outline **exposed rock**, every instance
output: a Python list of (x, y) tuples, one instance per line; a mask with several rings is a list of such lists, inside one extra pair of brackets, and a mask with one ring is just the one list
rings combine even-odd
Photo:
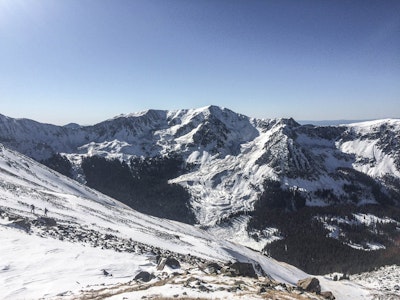
[(176, 259), (172, 257), (168, 257), (166, 263), (167, 266), (174, 269), (179, 269), (181, 267), (180, 262)]
[(134, 280), (139, 280), (144, 282), (148, 282), (152, 279), (156, 277), (155, 276), (146, 271), (142, 271), (140, 272), (135, 276)]
[(166, 258), (162, 258), (159, 263), (156, 269), (160, 271), (163, 270), (166, 265), (172, 269), (178, 269), (181, 267), (180, 262), (176, 259), (172, 257), (168, 257)]
[(14, 221), (22, 218), (18, 215), (14, 214), (6, 213), (6, 215), (9, 221)]
[(253, 266), (251, 263), (241, 262), (235, 262), (225, 267), (221, 270), (224, 274), (231, 276), (242, 276), (254, 278), (258, 278), (257, 274), (256, 274)]
[(20, 218), (21, 219), (17, 219), (10, 224), (10, 225), (23, 230), (27, 232), (29, 232), (31, 228), (31, 224), (28, 220)]
[(308, 278), (302, 279), (297, 282), (297, 287), (298, 287), (303, 290), (310, 292), (314, 292), (318, 294), (322, 291), (321, 290), (320, 284), (318, 279), (314, 277), (310, 277)]
[(210, 290), (205, 286), (201, 284), (198, 286), (198, 289), (202, 292), (209, 292)]
[(40, 217), (36, 220), (41, 224), (42, 224), (46, 226), (52, 227), (53, 226), (57, 226), (57, 221), (56, 223), (55, 219), (47, 217)]
[(333, 294), (332, 292), (328, 291), (323, 291), (325, 292), (321, 292), (320, 295), (325, 299), (331, 300), (335, 300), (336, 299)]
[(157, 269), (158, 271), (162, 271), (164, 269), (166, 262), (167, 259), (165, 258), (160, 258), (158, 262)]
[(209, 262), (211, 263), (208, 263), (203, 266), (204, 270), (205, 270), (210, 274), (217, 274), (221, 271), (222, 267), (222, 266), (217, 263), (213, 262)]

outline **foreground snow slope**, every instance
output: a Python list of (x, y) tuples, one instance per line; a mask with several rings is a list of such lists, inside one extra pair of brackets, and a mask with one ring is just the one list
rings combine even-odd
[[(53, 171), (22, 155), (0, 146), (0, 212), (2, 216), (0, 228), (0, 252), (2, 259), (0, 263), (0, 285), (5, 288), (1, 296), (5, 298), (30, 299), (76, 294), (84, 287), (89, 287), (128, 282), (141, 270), (155, 270), (154, 251), (168, 251), (200, 258), (207, 261), (227, 262), (235, 260), (258, 263), (268, 275), (279, 281), (293, 284), (308, 275), (296, 268), (279, 262), (241, 246), (221, 240), (214, 236), (194, 227), (176, 222), (150, 217), (137, 212), (114, 200), (75, 182)], [(344, 299), (350, 294), (356, 298), (361, 299), (369, 293), (354, 284), (346, 286), (338, 282), (328, 281), (321, 278), (323, 289), (335, 290), (337, 299)], [(54, 239), (56, 227), (34, 226), (30, 229), (17, 224), (18, 219), (28, 220), (33, 224), (42, 218), (46, 207), (49, 217), (57, 222), (59, 240)], [(114, 276), (104, 276), (102, 269), (106, 270)], [(132, 245), (134, 251), (126, 251), (127, 245)], [(35, 206), (34, 214), (31, 211), (30, 204)]]
[[(67, 294), (71, 291), (77, 291), (89, 285), (94, 286), (101, 283), (108, 284), (114, 284), (132, 279), (139, 270), (149, 270), (148, 257), (143, 255), (133, 255), (129, 253), (119, 253), (111, 250), (89, 247), (85, 247), (81, 244), (65, 242), (50, 238), (41, 238), (35, 235), (28, 235), (24, 232), (6, 227), (2, 224), (0, 231), (1, 240), (0, 251), (2, 259), (0, 273), (2, 292), (1, 299), (38, 299), (42, 297), (49, 297), (58, 295)], [(109, 271), (114, 276), (103, 276), (102, 269)]]

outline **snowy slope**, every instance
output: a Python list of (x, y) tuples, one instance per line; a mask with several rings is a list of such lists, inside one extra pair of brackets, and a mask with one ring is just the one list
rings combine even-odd
[[(207, 250), (207, 257), (216, 259), (231, 258), (222, 253), (207, 248), (205, 239), (208, 235), (187, 225), (167, 220), (162, 220), (144, 215), (130, 209), (123, 204), (75, 182), (74, 181), (40, 165), (28, 158), (3, 147), (0, 156), (1, 160), (0, 166), (2, 174), (1, 189), (1, 206), (10, 210), (23, 217), (34, 218), (44, 214), (44, 208), (48, 209), (52, 217), (56, 220), (60, 219), (64, 222), (71, 222), (80, 226), (102, 232), (111, 232), (118, 233), (121, 238), (128, 238), (135, 237), (136, 241), (159, 247), (163, 246), (180, 253), (193, 253), (192, 240), (199, 244), (197, 256), (203, 257), (205, 251), (204, 246)], [(33, 203), (35, 207), (35, 214), (30, 214), (30, 207)], [(181, 237), (179, 233), (191, 235)], [(155, 236), (161, 236), (155, 240)]]
[(354, 281), (372, 289), (376, 289), (387, 294), (389, 300), (390, 296), (393, 299), (399, 298), (400, 290), (400, 266), (392, 265), (382, 267), (374, 271), (358, 274), (353, 275), (351, 279)]
[[(77, 297), (82, 289), (109, 289), (112, 296), (113, 287), (131, 282), (133, 277), (141, 271), (156, 272), (155, 253), (176, 253), (181, 260), (188, 259), (182, 263), (193, 266), (203, 261), (225, 262), (237, 260), (259, 264), (266, 273), (277, 281), (293, 284), (299, 279), (309, 276), (300, 270), (286, 264), (278, 262), (246, 248), (220, 239), (195, 227), (171, 221), (143, 215), (110, 198), (77, 183), (49, 169), (22, 155), (1, 146), (0, 151), (0, 232), (1, 238), (0, 251), (2, 259), (0, 263), (0, 281), (3, 288), (1, 297), (5, 299), (24, 299)], [(338, 299), (345, 299), (350, 293), (354, 299), (362, 299), (370, 293), (356, 284), (346, 285), (321, 278), (322, 288), (333, 290)], [(56, 224), (44, 225), (40, 223), (48, 219), (54, 220)], [(47, 218), (43, 215), (45, 207), (49, 210)], [(35, 205), (35, 211), (31, 212), (30, 204)], [(106, 270), (111, 276), (105, 276), (102, 270)], [(27, 228), (23, 222), (31, 224)], [(134, 295), (129, 299), (136, 299)]]
[(348, 124), (348, 134), (353, 136), (352, 140), (345, 140), (340, 142), (338, 146), (344, 152), (356, 155), (356, 160), (353, 164), (354, 168), (364, 173), (374, 177), (380, 177), (386, 174), (390, 174), (396, 177), (400, 176), (399, 138), (400, 128), (400, 121), (391, 119), (380, 120)]

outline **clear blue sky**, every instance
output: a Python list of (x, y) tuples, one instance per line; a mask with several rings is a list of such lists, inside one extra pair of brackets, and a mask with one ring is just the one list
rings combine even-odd
[(307, 0), (301, 1), (201, 0), (0, 0), (0, 114), (18, 118), (25, 117), (44, 122), (59, 124), (69, 123), (92, 124), (119, 114), (151, 109), (195, 108), (212, 104), (222, 106), (253, 117), (293, 117), (298, 120), (361, 119), (400, 117), (400, 1), (345, 0), (341, 1)]

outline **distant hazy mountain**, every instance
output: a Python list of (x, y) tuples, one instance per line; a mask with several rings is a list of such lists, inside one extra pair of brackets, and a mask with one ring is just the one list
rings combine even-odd
[[(327, 272), (335, 262), (343, 270), (359, 271), (383, 263), (376, 258), (386, 251), (386, 262), (396, 262), (396, 225), (400, 220), (396, 214), (400, 201), (400, 120), (393, 119), (379, 120), (336, 126), (301, 125), (292, 119), (274, 119), (262, 120), (248, 117), (220, 107), (210, 106), (198, 109), (166, 111), (153, 110), (119, 116), (92, 126), (58, 126), (42, 124), (26, 119), (21, 120), (0, 116), (0, 143), (30, 156), (67, 175), (123, 202), (139, 211), (188, 223), (197, 223), (220, 236), (256, 249), (267, 251), (274, 256), (296, 264), (311, 272)], [(340, 261), (332, 261), (335, 251), (342, 251), (347, 258), (340, 257)], [(298, 247), (306, 241), (312, 251), (302, 253)], [(386, 217), (389, 221), (382, 228), (376, 229)], [(360, 216), (373, 221), (367, 225)], [(318, 259), (321, 263), (311, 264)], [(359, 266), (354, 266), (354, 258)]]
[(350, 120), (344, 119), (341, 119), (337, 120), (299, 120), (298, 122), (303, 125), (312, 124), (312, 125), (321, 126), (336, 126), (345, 124), (358, 123), (362, 122), (373, 121), (373, 119), (360, 119)]

